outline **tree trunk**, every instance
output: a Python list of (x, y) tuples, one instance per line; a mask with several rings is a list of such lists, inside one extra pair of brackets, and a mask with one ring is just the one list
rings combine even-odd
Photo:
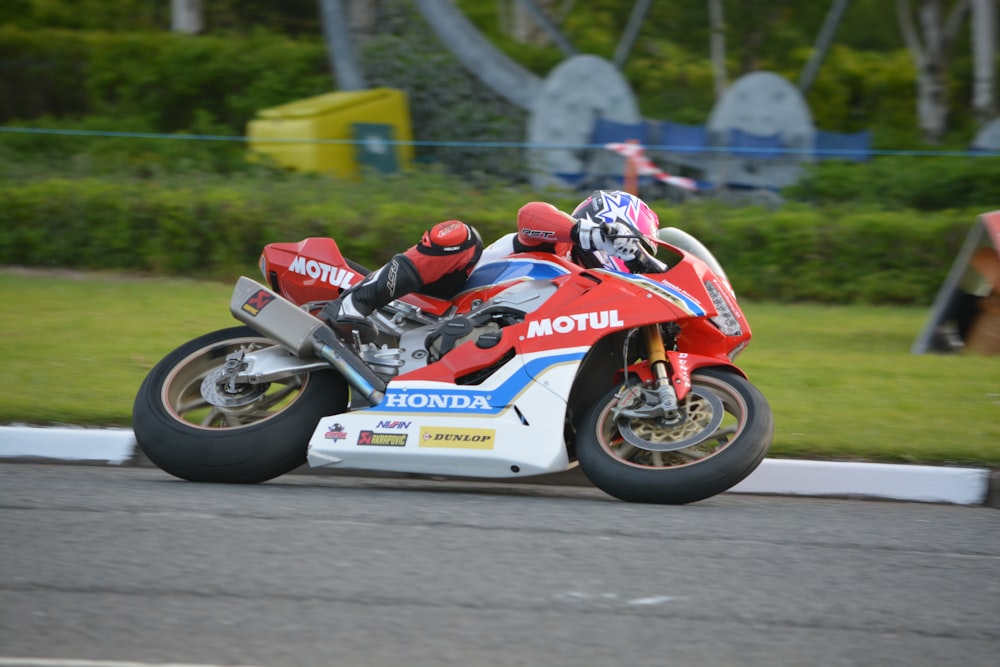
[(204, 28), (202, 0), (171, 0), (171, 28), (173, 32), (178, 32), (192, 34), (200, 33)]
[(355, 46), (357, 48), (376, 33), (378, 12), (378, 0), (350, 0), (347, 7), (350, 27), (353, 34), (358, 40)]
[(560, 0), (497, 0), (500, 29), (519, 42), (539, 46), (554, 44), (560, 49), (564, 56), (569, 57), (576, 54), (576, 50), (558, 28), (562, 16), (568, 9), (565, 1), (560, 7)]
[(941, 0), (919, 0), (919, 7), (917, 12), (919, 28), (914, 22), (909, 0), (896, 0), (897, 13), (904, 40), (914, 59), (917, 70), (917, 112), (919, 125), (925, 140), (931, 143), (939, 143), (946, 131), (949, 106), (947, 94), (947, 70), (949, 51), (969, 4), (969, 0), (958, 0), (944, 21)]
[(974, 67), (972, 104), (973, 112), (978, 121), (984, 125), (993, 119), (997, 112), (995, 92), (997, 45), (997, 16), (995, 0), (972, 0), (971, 31)]
[(716, 98), (721, 98), (727, 87), (726, 52), (725, 21), (722, 0), (708, 0), (708, 5), (710, 20), (710, 54), (713, 72)]
[(341, 0), (319, 0), (320, 15), (328, 56), (338, 89), (348, 91), (366, 89), (366, 83), (355, 54), (351, 32), (348, 23), (348, 17)]

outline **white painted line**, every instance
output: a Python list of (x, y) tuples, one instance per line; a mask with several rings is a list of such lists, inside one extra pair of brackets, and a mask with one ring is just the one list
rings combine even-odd
[(628, 604), (634, 606), (647, 606), (658, 605), (678, 599), (677, 597), (673, 596), (660, 595), (650, 597), (634, 599), (628, 601)]
[(120, 464), (126, 462), (133, 454), (136, 446), (134, 432), (130, 429), (94, 429), (63, 427), (52, 428), (23, 426), (0, 427), (0, 458), (28, 458), (55, 459), (67, 461), (106, 461), (110, 464)]
[[(155, 663), (128, 661), (98, 660), (66, 659), (31, 658), (0, 657), (0, 667), (223, 667), (219, 665), (212, 665), (188, 663)], [(237, 665), (227, 667), (242, 667)]]
[(972, 505), (983, 504), (988, 492), (990, 471), (985, 469), (851, 462), (813, 461), (781, 459), (765, 459), (755, 472), (728, 491), (732, 493), (825, 496), (867, 496), (907, 501)]

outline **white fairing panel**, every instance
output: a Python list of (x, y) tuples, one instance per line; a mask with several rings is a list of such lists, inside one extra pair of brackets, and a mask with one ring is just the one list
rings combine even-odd
[(486, 477), (520, 477), (561, 471), (570, 467), (563, 434), (567, 398), (586, 347), (517, 357), (482, 384), (465, 386), (429, 381), (391, 381), (380, 405), (321, 419), (309, 443), (308, 461), (311, 466)]

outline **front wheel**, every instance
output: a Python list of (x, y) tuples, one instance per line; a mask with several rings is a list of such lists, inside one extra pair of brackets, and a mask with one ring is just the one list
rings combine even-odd
[(625, 501), (666, 504), (683, 504), (698, 501), (726, 491), (750, 474), (764, 458), (773, 438), (774, 424), (771, 409), (760, 391), (739, 374), (723, 368), (702, 368), (692, 374), (692, 389), (680, 403), (682, 419), (672, 423), (659, 418), (636, 418), (623, 415), (624, 403), (634, 398), (635, 393), (619, 387), (598, 400), (586, 415), (577, 433), (576, 450), (580, 467), (589, 480), (608, 494)]
[(133, 408), (133, 427), (139, 448), (156, 466), (179, 478), (200, 482), (259, 483), (286, 473), (304, 463), (309, 440), (320, 418), (346, 410), (349, 391), (345, 379), (333, 370), (290, 375), (265, 384), (228, 384), (220, 381), (221, 370), (229, 358), (275, 344), (248, 327), (232, 327), (207, 334), (186, 343), (169, 354), (150, 371), (138, 391)]

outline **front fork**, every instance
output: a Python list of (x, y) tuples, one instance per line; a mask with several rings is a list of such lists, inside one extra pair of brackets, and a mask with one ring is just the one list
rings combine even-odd
[[(641, 333), (644, 338), (652, 381), (644, 385), (623, 387), (615, 417), (621, 416), (640, 419), (658, 418), (669, 424), (679, 422), (683, 417), (678, 407), (678, 396), (667, 369), (672, 366), (676, 369), (684, 364), (671, 364), (671, 357), (687, 357), (673, 351), (667, 352), (658, 324), (642, 326)], [(676, 382), (683, 383), (682, 379), (678, 377)], [(633, 394), (630, 401), (628, 393)]]

